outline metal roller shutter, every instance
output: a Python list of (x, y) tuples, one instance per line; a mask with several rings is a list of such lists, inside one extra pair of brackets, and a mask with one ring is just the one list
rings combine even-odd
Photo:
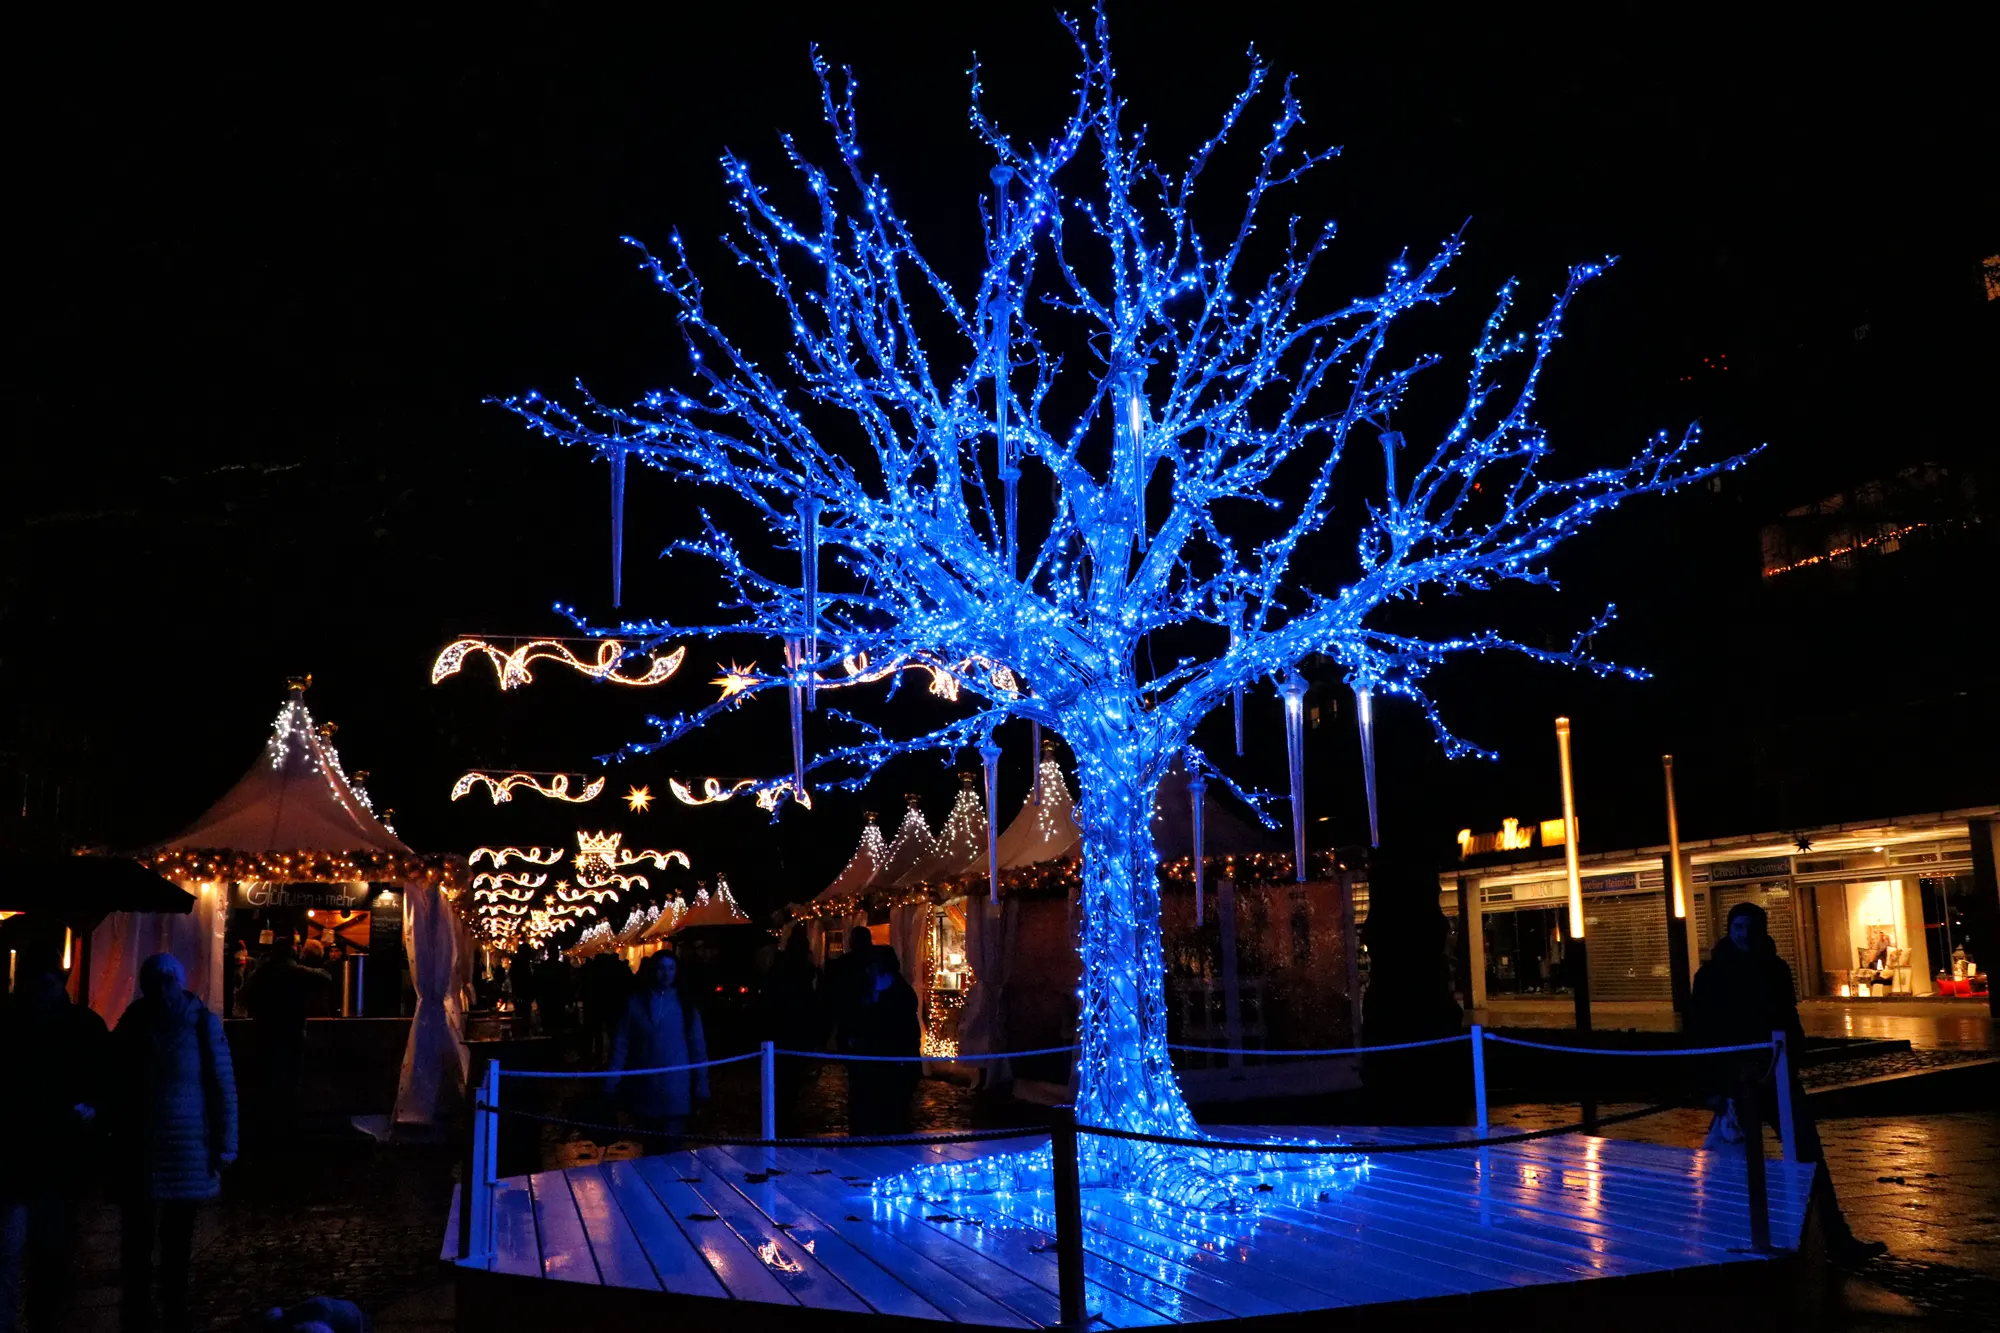
[(1787, 884), (1781, 883), (1746, 883), (1714, 887), (1716, 930), (1723, 931), (1730, 910), (1740, 902), (1752, 902), (1764, 908), (1768, 918), (1769, 932), (1779, 955), (1792, 970), (1796, 998), (1800, 970), (1797, 927), (1792, 892)]
[(1592, 998), (1610, 1001), (1672, 1000), (1672, 990), (1668, 961), (1665, 906), (1659, 893), (1633, 893), (1592, 898), (1586, 901), (1588, 960)]

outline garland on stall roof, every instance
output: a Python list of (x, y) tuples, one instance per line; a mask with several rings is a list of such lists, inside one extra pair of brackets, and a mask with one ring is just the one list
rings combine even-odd
[[(923, 904), (937, 905), (981, 892), (987, 876), (981, 872), (941, 881), (919, 883), (892, 889), (871, 889), (792, 906), (791, 921), (798, 923), (835, 919), (901, 906)], [(1081, 860), (1075, 856), (1000, 871), (1001, 896), (1023, 898), (1065, 896), (1081, 884)], [(1290, 853), (1258, 853), (1207, 857), (1212, 874), (1230, 877), (1239, 888), (1284, 882), (1297, 882)], [(1191, 858), (1184, 856), (1159, 866), (1163, 886), (1192, 890)], [(1330, 852), (1308, 852), (1307, 881), (1331, 881), (1337, 870), (1335, 854)]]
[(397, 852), (328, 852), (308, 850), (256, 853), (225, 849), (165, 849), (136, 857), (162, 877), (181, 882), (387, 882), (438, 887), (454, 900), (467, 889), (464, 864), (456, 857)]

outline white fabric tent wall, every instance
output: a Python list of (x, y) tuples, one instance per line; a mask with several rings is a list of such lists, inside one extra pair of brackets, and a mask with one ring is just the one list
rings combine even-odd
[(902, 973), (917, 993), (919, 1023), (926, 1015), (933, 970), (928, 951), (933, 907), (927, 902), (896, 905), (890, 912), (890, 940)]
[(469, 1053), (463, 1039), (462, 981), (469, 980), (470, 957), (463, 931), (439, 888), (419, 885), (406, 890), (403, 907), (403, 942), (416, 995), (416, 1008), (401, 1065), (392, 1121), (395, 1126), (435, 1127), (446, 1123), (461, 1100), (469, 1069)]
[[(990, 1054), (1005, 1050), (1005, 991), (1012, 969), (1018, 928), (1019, 902), (1009, 898), (996, 906), (981, 895), (974, 895), (967, 903), (967, 955), (975, 977), (968, 991), (959, 1026), (959, 1050), (962, 1055)], [(1010, 1082), (1013, 1076), (1008, 1061), (979, 1063), (981, 1084), (988, 1086)]]
[(138, 994), (138, 969), (145, 958), (157, 953), (170, 953), (180, 961), (187, 976), (187, 988), (218, 1014), (222, 1014), (225, 971), (226, 894), (220, 884), (183, 885), (197, 899), (190, 914), (113, 913), (94, 929), (90, 943), (89, 1006), (110, 1024), (114, 1024)]

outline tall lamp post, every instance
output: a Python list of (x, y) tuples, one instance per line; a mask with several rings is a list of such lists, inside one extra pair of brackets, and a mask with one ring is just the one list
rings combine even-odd
[(1686, 927), (1687, 901), (1685, 878), (1678, 828), (1673, 755), (1667, 754), (1663, 758), (1669, 850), (1664, 878), (1668, 911), (1668, 946), (1673, 1008), (1678, 1013), (1685, 1013), (1690, 996), (1689, 946)]
[(1591, 1020), (1585, 920), (1580, 881), (1577, 826), (1574, 801), (1570, 739), (1570, 719), (1559, 716), (1555, 721), (1560, 758), (1565, 839), (1565, 860), (1568, 896), (1569, 950), (1577, 1030), (1591, 1030)]

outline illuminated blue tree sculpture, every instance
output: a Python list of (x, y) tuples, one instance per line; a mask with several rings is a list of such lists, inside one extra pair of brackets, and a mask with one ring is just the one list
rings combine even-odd
[[(995, 163), (980, 211), (987, 257), (975, 280), (957, 283), (927, 258), (858, 147), (853, 81), (814, 58), (838, 163), (825, 169), (788, 137), (783, 144), (810, 205), (788, 212), (737, 155), (722, 159), (738, 222), (729, 250), (766, 287), (789, 327), (789, 353), (760, 357), (718, 321), (680, 239), (642, 262), (674, 307), (690, 360), (685, 388), (652, 392), (630, 408), (526, 394), (504, 404), (545, 434), (623, 466), (630, 458), (709, 491), (740, 517), (706, 516), (701, 533), (669, 549), (711, 562), (732, 590), (716, 619), (601, 626), (627, 642), (748, 634), (775, 643), (772, 668), (730, 668), (715, 704), (655, 723), (654, 750), (763, 692), (788, 693), (795, 722), (792, 771), (748, 785), (771, 808), (820, 784), (859, 786), (893, 755), (991, 745), (1001, 722), (1023, 717), (1061, 734), (1077, 760), (1083, 852), (1079, 1120), (1159, 1134), (1198, 1134), (1168, 1061), (1153, 816), (1156, 785), (1175, 760), (1227, 783), (1193, 742), (1198, 722), (1261, 681), (1291, 688), (1307, 655), (1331, 658), (1357, 690), (1398, 694), (1421, 705), (1451, 754), (1477, 752), (1440, 723), (1424, 680), (1454, 654), (1497, 649), (1608, 672), (1588, 651), (1601, 615), (1567, 651), (1538, 650), (1490, 632), (1430, 638), (1375, 623), (1391, 602), (1544, 581), (1555, 545), (1625, 499), (1686, 484), (1727, 465), (1693, 460), (1694, 435), (1652, 438), (1625, 465), (1552, 477), (1550, 443), (1531, 415), (1538, 383), (1572, 297), (1607, 265), (1580, 265), (1532, 328), (1509, 328), (1510, 282), (1473, 350), (1461, 409), (1435, 440), (1421, 445), (1390, 428), (1390, 416), (1432, 356), (1392, 365), (1387, 342), (1400, 315), (1439, 300), (1458, 236), (1423, 263), (1393, 262), (1380, 291), (1331, 306), (1312, 300), (1308, 282), (1334, 231), (1267, 216), (1282, 193), (1335, 153), (1297, 147), (1303, 117), (1289, 82), (1277, 90), (1257, 62), (1216, 133), (1176, 169), (1156, 165), (1123, 117), (1101, 11), (1092, 32), (1072, 27), (1080, 62), (1072, 111), (1051, 141), (1020, 143), (987, 117), (974, 69), (970, 126)], [(817, 692), (855, 688), (917, 668), (955, 706), (934, 731), (900, 736), (831, 706), (826, 729), (849, 733), (809, 752), (797, 722)], [(1086, 1176), (1209, 1206), (1228, 1200), (1232, 1156), (1087, 1139)], [(1242, 160), (1240, 201), (1201, 193), (1259, 103), (1270, 134)], [(1360, 521), (1353, 566), (1330, 579), (1322, 538), (1339, 505)], [(1151, 669), (1148, 636), (1180, 655)], [(1219, 235), (1198, 228), (1196, 214), (1230, 219)]]

